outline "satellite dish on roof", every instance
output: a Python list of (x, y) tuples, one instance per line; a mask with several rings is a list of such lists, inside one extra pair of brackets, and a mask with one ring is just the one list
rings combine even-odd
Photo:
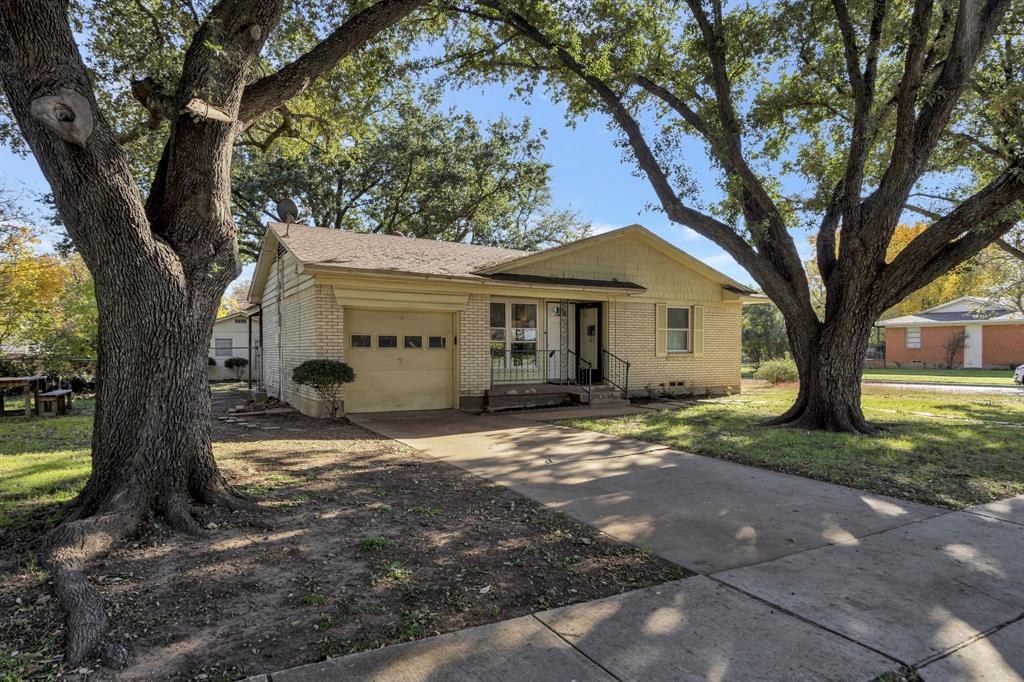
[(298, 218), (298, 208), (294, 201), (287, 197), (283, 197), (276, 202), (276, 212), (279, 219), (286, 224), (296, 222)]

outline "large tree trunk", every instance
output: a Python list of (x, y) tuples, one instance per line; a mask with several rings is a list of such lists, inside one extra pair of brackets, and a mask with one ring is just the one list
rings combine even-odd
[(870, 334), (875, 318), (866, 307), (859, 310), (848, 310), (825, 322), (786, 319), (792, 353), (799, 372), (798, 396), (792, 407), (769, 423), (807, 429), (872, 434), (877, 430), (864, 418), (861, 406), (861, 378)]
[(194, 530), (194, 524), (187, 512), (187, 496), (203, 502), (219, 501), (226, 486), (214, 463), (210, 438), (210, 406), (207, 373), (208, 346), (218, 303), (213, 295), (178, 290), (165, 284), (161, 295), (153, 297), (151, 287), (142, 298), (117, 296), (98, 285), (97, 298), (101, 302), (96, 416), (94, 422), (92, 474), (78, 501), (77, 513), (91, 516), (122, 489), (131, 489), (176, 526), (185, 530)]
[[(103, 602), (84, 573), (87, 563), (131, 533), (147, 510), (156, 510), (174, 529), (196, 533), (200, 528), (189, 512), (190, 501), (221, 504), (233, 508), (250, 507), (229, 487), (214, 461), (210, 435), (210, 402), (206, 370), (208, 346), (218, 302), (218, 286), (205, 290), (183, 286), (173, 273), (139, 260), (97, 270), (97, 298), (100, 308), (99, 359), (91, 477), (72, 505), (68, 521), (56, 528), (43, 558), (52, 571), (58, 596), (68, 611), (67, 659), (73, 666), (97, 648), (107, 627)], [(108, 665), (117, 667), (125, 662), (126, 652), (119, 646), (105, 643), (101, 650)]]

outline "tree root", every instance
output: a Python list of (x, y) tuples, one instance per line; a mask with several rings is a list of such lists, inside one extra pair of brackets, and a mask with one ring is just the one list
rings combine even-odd
[(223, 480), (217, 480), (204, 485), (196, 496), (207, 504), (224, 507), (232, 511), (247, 512), (258, 514), (264, 511), (259, 505)]
[[(84, 566), (105, 554), (136, 530), (151, 505), (152, 498), (144, 499), (123, 489), (113, 495), (92, 515), (84, 516), (85, 506), (80, 503), (70, 507), (68, 517), (50, 532), (44, 543), (41, 561), (51, 573), (57, 597), (65, 613), (67, 630), (65, 661), (69, 667), (76, 667), (98, 650), (105, 666), (116, 669), (124, 668), (130, 660), (129, 651), (119, 644), (103, 641), (108, 622), (102, 596), (89, 580)], [(172, 529), (191, 535), (201, 535), (202, 529), (190, 512), (188, 497), (184, 494), (165, 494), (156, 500), (155, 508)], [(233, 511), (262, 512), (260, 507), (245, 498), (224, 481), (206, 486), (199, 498), (207, 504), (224, 507)]]
[(55, 528), (48, 538), (42, 558), (44, 566), (51, 571), (56, 594), (66, 614), (67, 639), (65, 660), (69, 666), (77, 666), (101, 644), (107, 625), (107, 619), (102, 597), (89, 581), (84, 569), (85, 565), (108, 551), (136, 528), (144, 513), (144, 503), (123, 490), (112, 496), (106, 509), (88, 518), (66, 521)]
[(788, 413), (764, 421), (764, 425), (782, 428), (804, 429), (811, 431), (825, 431), (837, 433), (849, 433), (868, 436), (875, 436), (879, 434), (879, 428), (869, 422), (862, 417), (851, 416), (845, 419), (837, 420), (819, 416), (805, 411), (801, 414), (792, 415)]

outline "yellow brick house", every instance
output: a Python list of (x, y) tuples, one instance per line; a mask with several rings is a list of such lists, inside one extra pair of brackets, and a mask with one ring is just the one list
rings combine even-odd
[(257, 307), (262, 341), (262, 384), (269, 394), (315, 416), (329, 412), (312, 390), (292, 383), (291, 370), (306, 359), (342, 359), (354, 368), (357, 380), (345, 387), (343, 409), (349, 413), (457, 408), (472, 411), (564, 402), (585, 403), (616, 395), (715, 394), (737, 391), (740, 385), (741, 305), (755, 300), (753, 292), (636, 224), (538, 252), (274, 223), (265, 234), (249, 297)]

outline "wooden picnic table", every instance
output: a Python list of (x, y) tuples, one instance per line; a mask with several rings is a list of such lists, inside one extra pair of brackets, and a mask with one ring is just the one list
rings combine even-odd
[(0, 416), (5, 415), (5, 400), (4, 396), (5, 390), (21, 387), (24, 401), (24, 415), (29, 418), (32, 414), (33, 397), (38, 404), (37, 394), (45, 388), (47, 377), (42, 375), (34, 375), (32, 376), (10, 377), (0, 377)]

